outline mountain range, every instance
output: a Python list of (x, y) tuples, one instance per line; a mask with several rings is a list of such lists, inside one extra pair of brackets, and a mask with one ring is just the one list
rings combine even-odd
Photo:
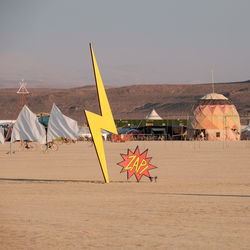
[[(165, 119), (178, 118), (183, 118), (188, 117), (193, 106), (202, 96), (212, 92), (212, 84), (157, 84), (159, 85), (150, 84), (148, 85), (136, 85), (121, 87), (106, 87), (107, 96), (108, 96), (114, 119), (144, 119), (149, 112), (154, 108), (161, 117)], [(54, 102), (64, 114), (82, 123), (86, 122), (84, 110), (88, 110), (99, 114), (99, 105), (95, 85), (68, 89), (50, 88), (38, 88), (28, 89), (30, 93), (25, 96), (29, 107), (34, 113), (49, 113)], [(231, 100), (236, 107), (241, 117), (250, 116), (250, 80), (245, 82), (223, 83), (217, 83), (214, 85), (216, 93), (222, 94)], [(0, 120), (11, 119), (16, 119), (18, 113), (17, 108), (22, 97), (16, 93), (18, 89), (10, 88), (0, 88)]]

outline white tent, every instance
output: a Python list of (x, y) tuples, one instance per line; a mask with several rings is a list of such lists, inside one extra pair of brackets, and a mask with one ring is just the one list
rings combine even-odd
[(0, 144), (3, 144), (4, 142), (4, 130), (0, 125)]
[(83, 137), (90, 138), (92, 137), (90, 132), (89, 127), (79, 127), (78, 136), (82, 137), (85, 138)]
[[(90, 131), (89, 127), (79, 127), (79, 131), (78, 134), (80, 137), (84, 137), (91, 138), (92, 136), (90, 132)], [(106, 131), (101, 129), (102, 137), (103, 135), (104, 140), (107, 140), (107, 137), (110, 133)]]
[(0, 120), (0, 125), (3, 126), (9, 126), (16, 122), (15, 120)]
[(77, 121), (74, 120), (62, 114), (62, 113), (59, 109), (54, 103), (53, 105), (48, 125), (47, 137), (47, 141), (49, 142), (56, 138), (63, 137), (73, 139), (77, 139), (78, 137), (78, 133), (79, 129), (78, 126)]
[(146, 116), (146, 120), (162, 120), (162, 119), (157, 113), (155, 110), (156, 109), (153, 109), (150, 114)]
[(11, 138), (11, 142), (22, 140), (33, 141), (38, 142), (41, 144), (45, 144), (46, 142), (46, 132), (44, 126), (40, 124), (35, 114), (31, 112), (29, 108), (25, 105), (24, 106), (20, 113), (19, 114), (15, 124), (14, 124), (12, 133)]

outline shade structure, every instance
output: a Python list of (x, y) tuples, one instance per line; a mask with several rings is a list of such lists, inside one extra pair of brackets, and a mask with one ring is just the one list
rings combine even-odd
[(0, 144), (3, 144), (4, 142), (4, 130), (0, 125)]
[(89, 127), (79, 127), (78, 136), (81, 137), (91, 138), (92, 137), (90, 132)]
[[(92, 136), (90, 132), (90, 131), (89, 127), (79, 127), (78, 136), (81, 137), (91, 138)], [(107, 138), (110, 133), (102, 129), (101, 128), (101, 133), (104, 140), (107, 140)]]
[(155, 110), (154, 108), (150, 113), (150, 114), (146, 116), (146, 120), (162, 120), (162, 119)]
[(241, 131), (241, 139), (244, 140), (250, 140), (250, 125), (248, 125), (243, 129)]
[(47, 140), (48, 142), (52, 141), (52, 140), (57, 138), (62, 137), (73, 139), (77, 139), (79, 130), (78, 126), (77, 121), (74, 120), (62, 114), (62, 113), (58, 107), (54, 104), (53, 105), (48, 123)]
[(222, 95), (214, 93), (210, 93), (200, 99), (191, 112), (190, 117), (188, 123), (188, 139), (196, 139), (202, 137), (208, 140), (240, 140), (240, 133), (241, 129), (240, 122), (240, 118), (235, 106), (229, 99)]
[(30, 110), (25, 104), (19, 114), (17, 119), (13, 127), (12, 133), (11, 136), (11, 142), (22, 140), (24, 140), (38, 142), (41, 144), (45, 144), (46, 142), (46, 132), (44, 126), (40, 124), (35, 114), (32, 112)]

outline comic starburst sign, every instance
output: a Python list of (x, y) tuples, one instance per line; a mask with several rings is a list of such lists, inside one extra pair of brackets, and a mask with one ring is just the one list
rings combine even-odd
[(127, 179), (129, 179), (133, 174), (137, 178), (138, 183), (143, 175), (150, 177), (149, 170), (156, 168), (156, 167), (150, 164), (149, 163), (152, 158), (152, 157), (147, 158), (148, 149), (146, 150), (141, 154), (140, 155), (138, 145), (133, 153), (129, 148), (127, 154), (121, 154), (121, 155), (124, 160), (116, 164), (122, 167), (121, 173), (123, 172), (127, 172)]

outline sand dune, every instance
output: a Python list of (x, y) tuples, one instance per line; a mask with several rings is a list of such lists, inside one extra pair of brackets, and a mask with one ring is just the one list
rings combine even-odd
[[(69, 145), (62, 145), (57, 152), (43, 153), (39, 151), (33, 152), (17, 152), (11, 155), (7, 154), (9, 147), (8, 143), (0, 146), (0, 249), (96, 249), (101, 247), (105, 249), (250, 249), (250, 243), (250, 142), (131, 142), (116, 144), (105, 141), (105, 149), (111, 184), (102, 184), (103, 179), (95, 152), (94, 147), (86, 142)], [(116, 164), (122, 160), (120, 153), (126, 153), (128, 148), (134, 150), (138, 144), (141, 152), (149, 148), (148, 156), (152, 156), (151, 164), (159, 167), (151, 171), (151, 176), (158, 176), (157, 182), (151, 182), (144, 176), (138, 184), (133, 176), (128, 182), (125, 173), (120, 173), (121, 168)]]

